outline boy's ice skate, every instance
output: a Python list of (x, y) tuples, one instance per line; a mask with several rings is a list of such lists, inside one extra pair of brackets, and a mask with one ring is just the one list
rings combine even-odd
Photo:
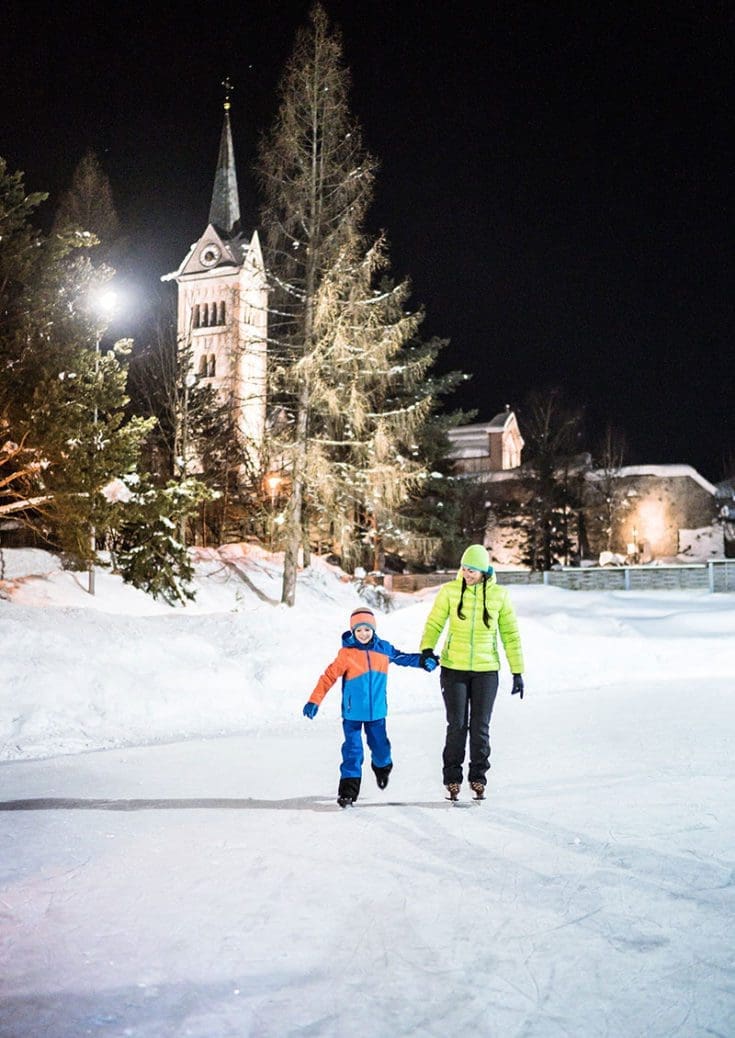
[(354, 778), (341, 778), (339, 784), (337, 801), (340, 807), (343, 808), (354, 805), (359, 795), (361, 779), (352, 777)]
[(450, 800), (452, 802), (458, 801), (460, 789), (461, 788), (460, 783), (450, 783), (445, 786), (447, 793), (446, 799)]
[(473, 781), (469, 783), (473, 793), (473, 799), (476, 801), (481, 801), (485, 799), (485, 784), (478, 781)]
[(376, 767), (373, 763), (372, 768), (375, 775), (376, 781), (379, 789), (386, 789), (393, 766), (392, 763), (382, 767)]

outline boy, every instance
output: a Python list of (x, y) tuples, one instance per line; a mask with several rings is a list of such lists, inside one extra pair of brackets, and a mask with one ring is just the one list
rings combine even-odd
[(342, 677), (342, 714), (344, 736), (337, 803), (344, 808), (358, 800), (364, 756), (362, 737), (363, 724), (371, 758), (371, 763), (379, 789), (386, 789), (392, 767), (391, 748), (386, 729), (387, 701), (387, 672), (390, 661), (402, 666), (419, 667), (431, 672), (438, 664), (433, 657), (424, 658), (418, 653), (402, 653), (388, 642), (378, 638), (375, 631), (375, 616), (370, 609), (362, 607), (353, 611), (350, 617), (350, 630), (342, 635), (342, 647), (333, 661), (324, 671), (303, 710), (305, 716), (313, 720), (321, 702), (338, 678)]

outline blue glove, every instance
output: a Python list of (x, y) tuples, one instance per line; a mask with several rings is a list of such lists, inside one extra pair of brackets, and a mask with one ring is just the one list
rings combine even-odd
[(304, 705), (303, 712), (304, 716), (312, 720), (316, 715), (319, 709), (318, 704), (310, 701)]
[(524, 694), (524, 684), (522, 674), (513, 674), (513, 683), (511, 691), (511, 695), (519, 694), (522, 701)]
[(439, 662), (439, 657), (435, 655), (432, 649), (428, 648), (424, 648), (420, 654), (421, 657), (420, 662), (420, 666), (428, 672), (433, 671), (437, 666)]

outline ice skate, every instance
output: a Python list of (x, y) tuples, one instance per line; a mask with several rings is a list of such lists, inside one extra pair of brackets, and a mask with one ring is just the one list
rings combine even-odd
[(384, 789), (388, 786), (389, 778), (393, 767), (392, 763), (384, 766), (378, 767), (372, 764), (372, 769), (375, 775), (376, 781), (379, 789)]

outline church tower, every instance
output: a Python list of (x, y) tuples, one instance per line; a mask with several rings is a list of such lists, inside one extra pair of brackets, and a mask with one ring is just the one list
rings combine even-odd
[(177, 334), (180, 342), (190, 344), (194, 372), (198, 379), (213, 386), (222, 398), (232, 401), (239, 431), (247, 445), (259, 446), (264, 435), (266, 407), (267, 317), (267, 285), (261, 249), (256, 229), (250, 238), (241, 230), (239, 198), (230, 120), (230, 81), (225, 79), (224, 118), (208, 223), (202, 236), (193, 244), (178, 270), (163, 277), (164, 281), (175, 280), (178, 288)]

